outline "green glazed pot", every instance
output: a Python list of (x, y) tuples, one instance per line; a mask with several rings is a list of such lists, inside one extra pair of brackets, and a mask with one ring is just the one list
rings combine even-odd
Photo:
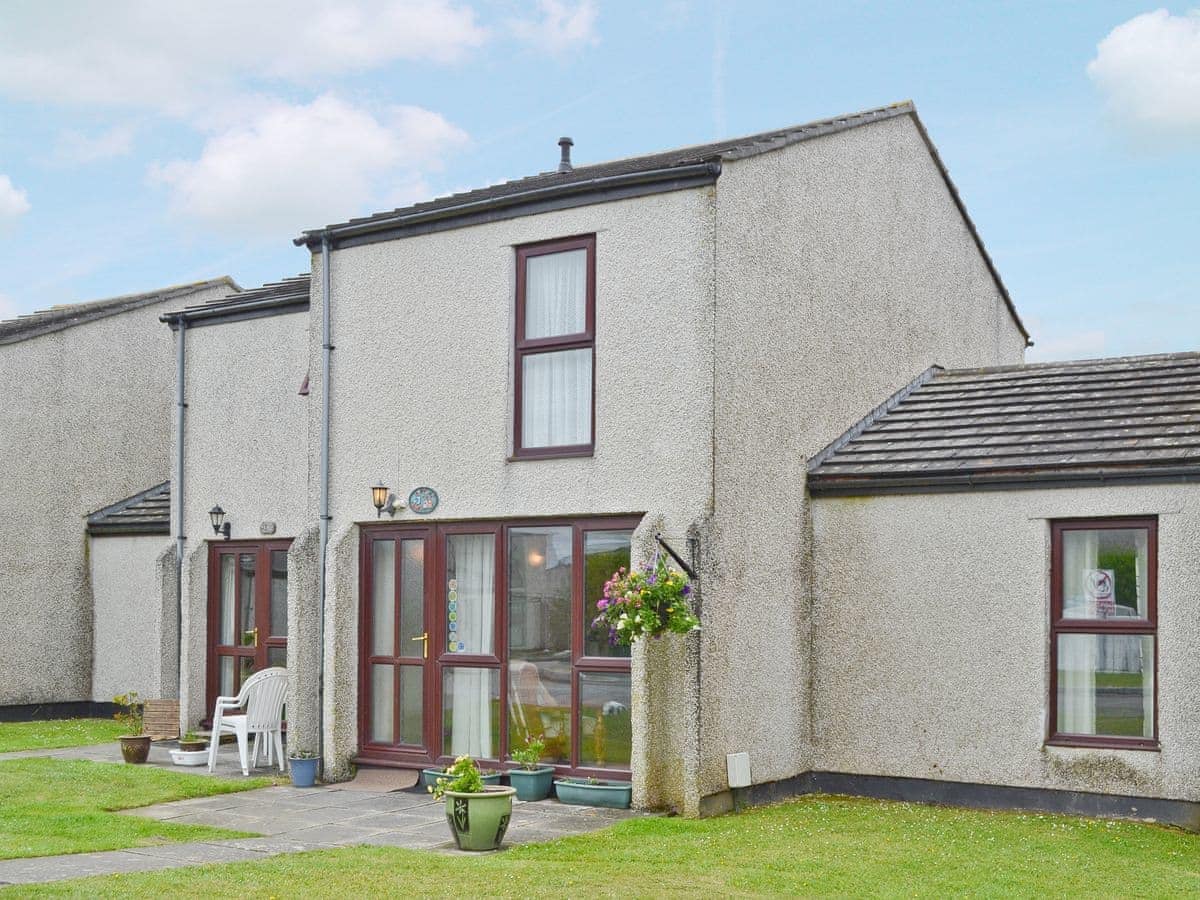
[(598, 781), (594, 784), (582, 779), (561, 779), (554, 782), (556, 794), (561, 803), (621, 809), (630, 808), (632, 786), (630, 782), (609, 781)]
[(514, 788), (502, 786), (486, 786), (483, 794), (472, 794), (446, 791), (444, 795), (447, 821), (458, 848), (465, 851), (485, 851), (498, 849), (503, 839), (511, 818), (513, 797), (516, 792)]
[(540, 766), (531, 770), (523, 768), (512, 769), (508, 772), (510, 784), (515, 788), (517, 799), (528, 802), (544, 800), (548, 797), (553, 786), (554, 770), (553, 766)]

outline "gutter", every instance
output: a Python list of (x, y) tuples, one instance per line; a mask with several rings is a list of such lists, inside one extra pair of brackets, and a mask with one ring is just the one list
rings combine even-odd
[[(176, 695), (182, 697), (183, 648), (182, 643), (182, 623), (184, 614), (182, 585), (183, 577), (183, 560), (186, 538), (184, 531), (184, 459), (185, 397), (185, 343), (186, 321), (180, 318), (176, 333), (176, 350), (177, 362), (176, 379), (175, 484), (171, 486), (176, 514), (176, 556), (175, 560), (177, 603), (176, 640), (177, 644), (176, 663)], [(182, 709), (181, 716), (187, 715)], [(181, 728), (187, 723), (181, 723)]]
[(244, 316), (251, 313), (272, 311), (294, 307), (299, 311), (308, 307), (309, 300), (307, 295), (292, 295), (248, 302), (231, 301), (225, 304), (207, 306), (191, 310), (160, 314), (160, 320), (166, 323), (174, 330), (184, 323), (202, 324), (211, 319), (227, 319), (237, 315)]
[(331, 359), (331, 306), (330, 237), (324, 234), (321, 239), (322, 280), (322, 401), (320, 439), (319, 512), (320, 567), (319, 572), (319, 650), (318, 701), (318, 749), (324, 763), (325, 625), (327, 586), (327, 563), (329, 532), (330, 383)]
[(666, 182), (700, 178), (714, 180), (722, 170), (718, 159), (702, 163), (600, 177), (520, 191), (515, 193), (426, 210), (415, 211), (332, 226), (322, 230), (304, 232), (292, 242), (296, 245), (313, 247), (319, 240), (323, 247), (327, 242), (335, 244), (340, 240), (379, 231), (428, 223), (445, 221), (545, 200)]

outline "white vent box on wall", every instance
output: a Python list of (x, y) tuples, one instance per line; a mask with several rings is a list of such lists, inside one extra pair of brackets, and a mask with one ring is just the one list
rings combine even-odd
[(750, 762), (748, 752), (727, 754), (727, 769), (729, 788), (735, 788), (749, 787), (751, 783)]

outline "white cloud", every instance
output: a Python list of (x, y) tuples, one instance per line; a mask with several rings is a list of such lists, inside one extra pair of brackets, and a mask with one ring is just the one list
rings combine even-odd
[(292, 236), (302, 229), (341, 220), (380, 205), (381, 196), (397, 204), (414, 201), (428, 192), (422, 176), (441, 168), (444, 155), (466, 143), (467, 135), (437, 113), (413, 106), (395, 107), (378, 116), (327, 94), (306, 105), (275, 105), (247, 125), (232, 128), (209, 139), (197, 160), (178, 160), (152, 169), (151, 178), (170, 187), (172, 210), (182, 217), (233, 233)]
[[(1101, 330), (1087, 330), (1062, 333), (1052, 333), (1046, 338), (1035, 338), (1035, 345), (1027, 351), (1026, 358), (1028, 362), (1037, 362), (1104, 357), (1107, 340), (1105, 332)], [(1035, 324), (1035, 336), (1039, 329)]]
[(52, 161), (61, 165), (79, 165), (111, 159), (127, 155), (131, 152), (133, 146), (134, 130), (131, 126), (118, 125), (97, 134), (86, 134), (72, 130), (63, 131), (59, 136), (51, 156)]
[(14, 224), (19, 217), (30, 211), (31, 207), (25, 192), (14, 185), (8, 176), (0, 174), (0, 231)]
[(593, 0), (582, 0), (572, 8), (560, 0), (538, 0), (540, 19), (515, 20), (511, 24), (513, 33), (518, 37), (552, 54), (561, 54), (570, 49), (586, 44), (595, 44), (600, 41), (595, 30), (597, 11)]
[(1123, 124), (1134, 130), (1171, 134), (1200, 134), (1200, 8), (1176, 17), (1163, 8), (1135, 17), (1113, 29), (1098, 45), (1096, 57), (1087, 65), (1088, 75), (1106, 96), (1111, 110)]
[(96, 106), (135, 107), (186, 115), (219, 106), (232, 94), (244, 93), (246, 79), (307, 84), (331, 75), (370, 69), (398, 60), (453, 62), (484, 42), (487, 35), (470, 8), (452, 0), (339, 0), (335, 4), (318, 0), (210, 0), (204, 3), (161, 3), (150, 0), (110, 0), (103, 4), (10, 0), (5, 5), (0, 36), (0, 93), (23, 100)]

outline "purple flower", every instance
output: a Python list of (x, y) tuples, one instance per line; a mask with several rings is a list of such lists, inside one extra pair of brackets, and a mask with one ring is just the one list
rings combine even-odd
[(691, 593), (691, 586), (685, 584), (683, 587), (681, 592), (683, 596), (689, 596)]

